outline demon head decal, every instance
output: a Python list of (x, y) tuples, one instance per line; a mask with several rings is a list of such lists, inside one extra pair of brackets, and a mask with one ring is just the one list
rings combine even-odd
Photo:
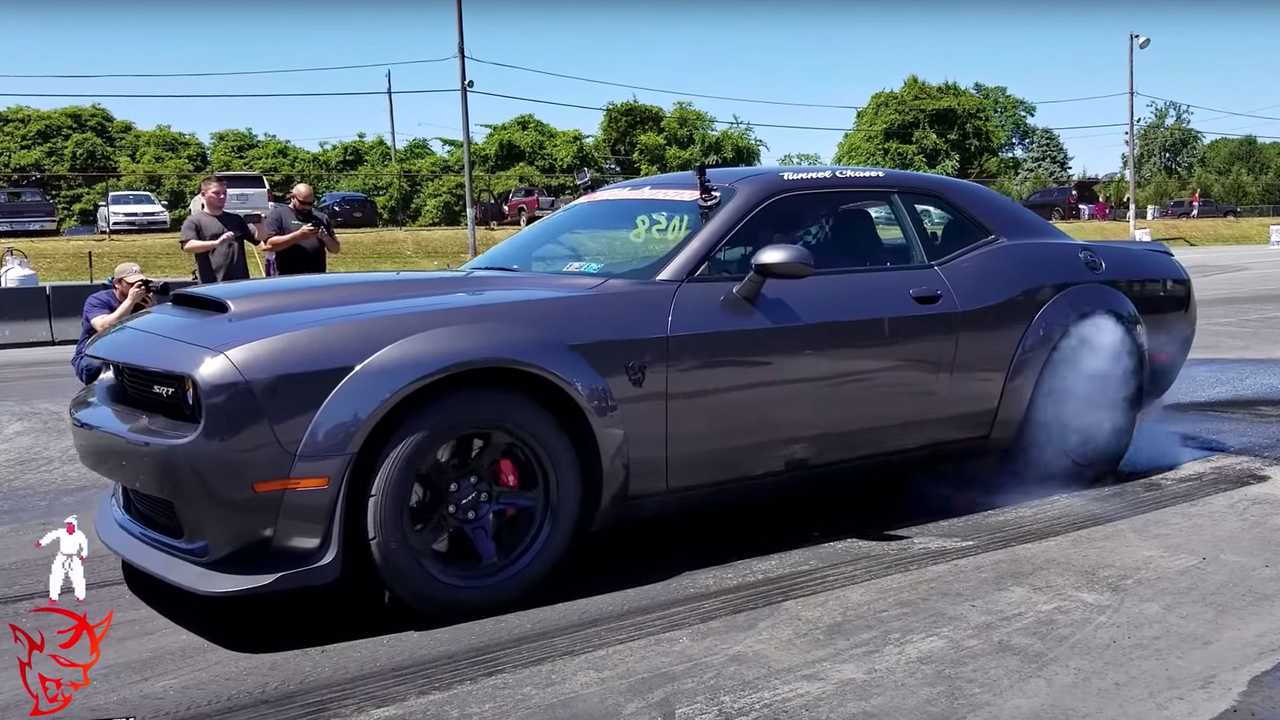
[(52, 648), (46, 648), (46, 639), (43, 631), (37, 631), (35, 636), (14, 624), (9, 624), (14, 642), (19, 646), (18, 666), (22, 685), (34, 703), (29, 714), (33, 717), (46, 716), (62, 711), (71, 704), (74, 694), (90, 685), (89, 672), (101, 657), (101, 642), (106, 636), (112, 620), (110, 611), (102, 621), (92, 623), (86, 614), (79, 614), (59, 607), (50, 606), (35, 608), (33, 612), (50, 614), (69, 624), (55, 632), (67, 638)]

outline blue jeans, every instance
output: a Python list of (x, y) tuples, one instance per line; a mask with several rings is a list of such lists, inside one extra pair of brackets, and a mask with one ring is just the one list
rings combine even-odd
[(95, 381), (101, 373), (104, 364), (100, 361), (83, 355), (73, 358), (72, 362), (77, 377), (83, 384), (88, 385)]

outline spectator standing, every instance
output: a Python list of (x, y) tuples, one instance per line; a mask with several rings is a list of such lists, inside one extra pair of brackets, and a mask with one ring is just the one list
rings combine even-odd
[(195, 255), (199, 283), (210, 283), (250, 278), (244, 243), (260, 244), (258, 223), (251, 224), (238, 214), (224, 211), (227, 195), (225, 181), (211, 175), (201, 181), (200, 192), (205, 208), (193, 212), (182, 224), (179, 243), (183, 250)]
[(327, 253), (339, 254), (341, 247), (331, 223), (325, 214), (314, 210), (315, 200), (314, 188), (305, 183), (299, 183), (291, 189), (289, 204), (275, 207), (269, 214), (264, 225), (264, 250), (274, 253), (276, 266), (280, 275), (288, 275), (310, 273), (325, 273), (327, 269)]
[(1200, 204), (1200, 192), (1199, 188), (1196, 188), (1192, 196), (1192, 209), (1191, 218), (1198, 218), (1198, 212)]
[(87, 357), (84, 353), (86, 344), (96, 335), (105, 331), (128, 317), (135, 312), (150, 307), (155, 300), (143, 282), (146, 277), (137, 263), (125, 262), (116, 266), (112, 275), (111, 287), (91, 294), (85, 301), (82, 311), (82, 331), (71, 361), (77, 377), (85, 386), (95, 381), (101, 373), (102, 365), (100, 361)]

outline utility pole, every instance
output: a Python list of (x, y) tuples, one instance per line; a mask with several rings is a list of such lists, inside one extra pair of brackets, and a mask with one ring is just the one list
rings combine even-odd
[(467, 91), (468, 83), (466, 76), (462, 7), (462, 0), (456, 0), (457, 30), (457, 53), (459, 64), (464, 166), (465, 206), (467, 220), (469, 257), (474, 258), (477, 254), (475, 223), (475, 212), (473, 201), (472, 176), (470, 158), (470, 140)]
[(395, 205), (396, 223), (398, 228), (402, 225), (401, 216), (400, 174), (396, 160), (396, 139), (392, 87), (391, 70), (387, 69), (387, 95), (391, 142), (391, 160), (393, 169), (396, 173), (395, 198)]
[(1128, 58), (1129, 72), (1129, 88), (1128, 99), (1129, 115), (1128, 154), (1129, 196), (1129, 240), (1136, 240), (1136, 187), (1135, 164), (1135, 151), (1136, 145), (1134, 111), (1134, 42), (1137, 38), (1139, 49), (1145, 49), (1151, 43), (1149, 38), (1130, 31), (1129, 36)]
[(394, 168), (396, 162), (396, 139), (394, 115), (392, 85), (390, 68), (387, 71), (387, 96), (389, 116), (391, 141), (391, 160)]

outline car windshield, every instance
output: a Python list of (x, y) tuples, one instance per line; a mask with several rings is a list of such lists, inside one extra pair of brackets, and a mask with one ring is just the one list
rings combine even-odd
[[(698, 207), (698, 190), (646, 187), (604, 190), (584, 196), (531, 225), (463, 265), (461, 269), (491, 269), (638, 278), (651, 277), (679, 246), (700, 229), (706, 220)], [(730, 190), (720, 189), (721, 207), (729, 200)]]
[(47, 200), (41, 192), (32, 190), (6, 190), (0, 192), (0, 202), (10, 202), (14, 203), (25, 202), (47, 202)]
[(122, 194), (113, 194), (109, 196), (111, 205), (152, 205), (159, 204), (157, 200), (151, 195), (147, 193), (126, 193)]

